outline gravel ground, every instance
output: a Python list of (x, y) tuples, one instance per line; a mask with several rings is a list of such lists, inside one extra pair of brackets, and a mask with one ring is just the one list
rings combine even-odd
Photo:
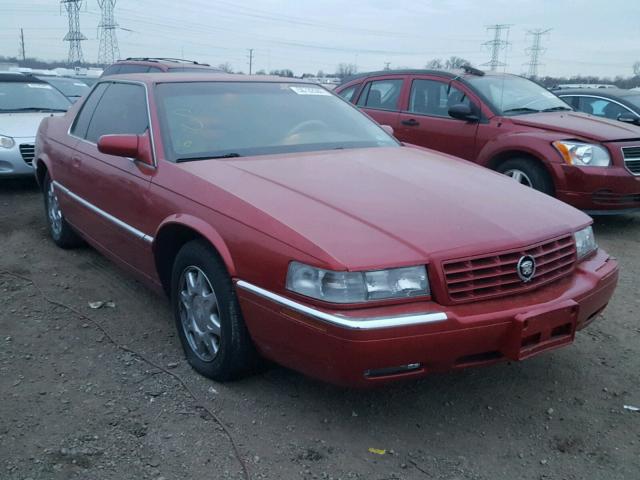
[[(275, 365), (250, 378), (230, 384), (216, 384), (194, 373), (184, 360), (165, 299), (154, 295), (90, 248), (62, 252), (47, 239), (40, 193), (31, 182), (4, 182), (0, 183), (0, 306), (0, 479), (236, 479), (244, 477), (229, 438), (208, 412), (212, 412), (226, 424), (253, 479), (447, 479), (451, 480), (576, 479), (640, 479), (640, 414), (623, 409), (624, 404), (640, 406), (640, 295), (640, 216), (607, 217), (596, 221), (596, 234), (602, 246), (619, 259), (622, 267), (620, 287), (602, 318), (580, 334), (572, 346), (522, 362), (432, 376), (421, 381), (364, 391), (345, 390), (320, 383)], [(163, 372), (113, 344), (108, 336), (167, 370)], [(115, 308), (89, 309), (88, 301), (114, 301)], [(85, 317), (48, 301), (44, 298), (71, 306)], [(197, 397), (197, 402), (174, 376), (178, 376)], [(10, 275), (6, 271), (34, 280), (37, 288), (27, 280)], [(385, 454), (370, 453), (369, 448), (385, 450)]]

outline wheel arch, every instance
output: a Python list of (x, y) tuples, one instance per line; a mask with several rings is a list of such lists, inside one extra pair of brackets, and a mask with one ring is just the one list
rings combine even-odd
[(168, 295), (170, 293), (171, 273), (176, 256), (181, 247), (189, 241), (200, 239), (204, 240), (215, 250), (231, 277), (236, 276), (236, 269), (230, 252), (221, 235), (208, 223), (198, 218), (188, 215), (173, 215), (162, 222), (155, 235), (152, 246), (157, 272), (163, 288)]
[(41, 190), (44, 186), (44, 180), (46, 175), (50, 170), (47, 156), (41, 155), (34, 160), (35, 172), (35, 178)]
[(519, 158), (527, 159), (542, 167), (554, 188), (554, 192), (557, 187), (557, 183), (552, 170), (548, 164), (549, 163), (535, 153), (524, 149), (512, 148), (514, 149), (507, 149), (499, 152), (490, 157), (486, 163), (486, 167), (491, 169), (497, 171), (502, 164), (510, 159)]

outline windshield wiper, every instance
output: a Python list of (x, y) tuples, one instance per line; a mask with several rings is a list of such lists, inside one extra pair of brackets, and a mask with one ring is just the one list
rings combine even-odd
[(572, 108), (563, 106), (555, 106), (557, 107), (553, 107), (547, 108), (542, 110), (542, 112), (564, 111), (568, 111), (572, 110)]
[(186, 157), (183, 157), (176, 159), (176, 163), (191, 161), (208, 160), (212, 159), (233, 158), (241, 157), (241, 155), (232, 151), (231, 153), (213, 156)]
[(66, 109), (53, 108), (41, 107), (22, 107), (24, 108), (6, 109), (1, 109), (0, 111), (5, 112), (66, 112)]
[(510, 113), (538, 113), (541, 111), (539, 110), (526, 107), (519, 107), (517, 108), (511, 108), (503, 111), (503, 114)]

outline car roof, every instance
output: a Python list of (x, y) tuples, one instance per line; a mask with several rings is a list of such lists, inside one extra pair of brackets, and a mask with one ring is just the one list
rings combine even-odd
[(31, 83), (47, 83), (42, 80), (30, 74), (1, 73), (0, 74), (0, 82), (8, 82)]
[(358, 79), (381, 76), (394, 75), (437, 75), (453, 79), (454, 78), (465, 78), (483, 76), (497, 76), (512, 75), (494, 72), (487, 72), (474, 69), (482, 74), (477, 74), (463, 69), (455, 70), (419, 69), (399, 69), (397, 70), (382, 70), (358, 73), (354, 75), (347, 77), (342, 81), (341, 85), (344, 85)]
[(554, 93), (559, 96), (569, 94), (580, 95), (599, 96), (608, 98), (612, 98), (630, 96), (635, 96), (640, 95), (640, 92), (616, 88), (582, 88), (580, 89), (567, 89), (555, 90)]
[(229, 82), (262, 83), (266, 82), (273, 83), (296, 83), (315, 84), (303, 79), (262, 75), (250, 75), (219, 73), (177, 72), (169, 74), (158, 72), (156, 73), (142, 73), (120, 74), (110, 75), (102, 77), (99, 81), (131, 81), (142, 82), (148, 84), (171, 83), (200, 82)]

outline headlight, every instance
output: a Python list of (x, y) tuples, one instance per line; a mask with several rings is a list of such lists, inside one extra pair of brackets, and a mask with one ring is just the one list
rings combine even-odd
[(574, 233), (578, 259), (581, 259), (588, 255), (594, 251), (598, 248), (597, 244), (595, 240), (594, 234), (591, 226), (585, 228)]
[(0, 135), (0, 147), (7, 148), (7, 149), (11, 148), (15, 145), (15, 141), (12, 137)]
[(431, 294), (425, 266), (406, 267), (393, 269), (363, 272), (343, 272), (324, 270), (293, 261), (289, 265), (286, 282), (287, 289), (305, 296), (333, 303), (357, 303), (374, 300), (422, 296)]
[(567, 164), (577, 166), (587, 166), (606, 167), (611, 164), (610, 155), (606, 149), (598, 145), (579, 142), (565, 141), (556, 141), (552, 144), (560, 153)]

